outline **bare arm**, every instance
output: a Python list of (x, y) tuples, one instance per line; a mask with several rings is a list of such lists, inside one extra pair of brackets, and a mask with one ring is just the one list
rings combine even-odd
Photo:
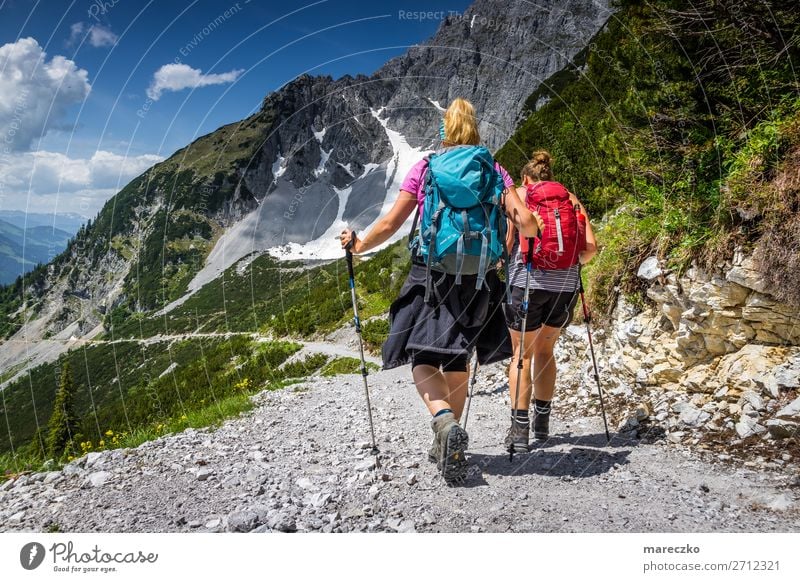
[(505, 191), (504, 196), (504, 205), (506, 214), (522, 236), (530, 238), (538, 235), (543, 227), (544, 223), (538, 213), (530, 211), (520, 197), (519, 191), (510, 189)]
[(507, 253), (510, 255), (514, 247), (515, 240), (517, 236), (516, 228), (510, 219), (507, 219), (506, 234), (506, 239), (505, 244)]
[(584, 206), (580, 202), (574, 194), (570, 193), (570, 198), (573, 205), (578, 205), (581, 213), (583, 214), (586, 219), (586, 240), (587, 238), (586, 250), (580, 253), (579, 259), (581, 264), (587, 264), (597, 253), (597, 244), (589, 216)]
[[(414, 194), (401, 190), (395, 203), (387, 215), (378, 220), (370, 231), (360, 240), (357, 236), (352, 250), (353, 254), (362, 254), (378, 246), (390, 238), (404, 223), (409, 216), (417, 207), (417, 199)], [(351, 237), (351, 229), (344, 229), (339, 237), (343, 248), (347, 245)]]
[[(507, 225), (506, 246), (508, 254), (510, 255), (514, 247), (518, 234), (517, 230), (510, 218), (507, 221)], [(516, 192), (524, 204), (526, 196), (526, 188), (516, 188)]]

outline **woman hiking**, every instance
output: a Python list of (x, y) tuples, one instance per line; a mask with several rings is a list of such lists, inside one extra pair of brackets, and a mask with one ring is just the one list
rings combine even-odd
[[(569, 325), (578, 296), (579, 266), (588, 263), (597, 252), (596, 240), (586, 210), (576, 197), (559, 183), (554, 181), (551, 155), (546, 151), (535, 151), (522, 170), (523, 187), (517, 189), (518, 196), (529, 208), (536, 209), (543, 219), (544, 227), (540, 240), (530, 242), (518, 236), (510, 224), (508, 242), (511, 258), (510, 282), (512, 290), (512, 305), (504, 305), (515, 356), (508, 371), (512, 411), (510, 428), (505, 441), (506, 448), (512, 453), (529, 451), (529, 409), (533, 383), (533, 435), (535, 440), (546, 441), (549, 435), (549, 422), (557, 372), (553, 349), (562, 329)], [(522, 307), (526, 283), (530, 290), (524, 340), (522, 336)], [(524, 343), (521, 374), (517, 363), (520, 357), (521, 343)], [(526, 259), (532, 257), (529, 280)], [(532, 252), (528, 256), (527, 247), (532, 242)], [(533, 361), (533, 382), (531, 376), (531, 361)]]
[[(418, 162), (407, 175), (392, 209), (362, 238), (354, 237), (350, 229), (341, 232), (341, 243), (355, 254), (362, 254), (388, 240), (406, 221), (413, 211), (418, 211), (420, 234), (412, 251), (412, 266), (401, 292), (390, 308), (390, 334), (381, 351), (385, 370), (411, 362), (415, 385), (432, 417), (433, 441), (429, 454), (448, 484), (460, 483), (466, 478), (467, 464), (464, 453), (468, 445), (468, 434), (458, 424), (467, 396), (469, 357), (476, 348), (479, 361), (484, 364), (511, 357), (511, 344), (500, 307), (505, 297), (504, 286), (494, 270), (498, 249), (503, 250), (506, 219), (528, 237), (536, 235), (540, 225), (513, 190), (514, 182), (484, 148), (477, 147), (480, 141), (474, 107), (465, 99), (455, 99), (446, 111), (440, 129), (442, 150)], [(453, 204), (455, 198), (465, 196), (490, 201), (465, 210), (469, 204)]]

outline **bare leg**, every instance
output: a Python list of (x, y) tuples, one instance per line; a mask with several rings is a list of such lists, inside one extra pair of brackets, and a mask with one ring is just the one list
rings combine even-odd
[(450, 397), (449, 396), (450, 408), (453, 410), (456, 420), (460, 420), (465, 404), (468, 393), (469, 371), (459, 372), (452, 371), (443, 373), (443, 374), (448, 385)]
[(531, 345), (534, 362), (534, 374), (533, 381), (535, 398), (544, 401), (552, 400), (555, 388), (557, 369), (553, 352), (555, 344), (561, 332), (560, 328), (545, 326), (536, 331)]
[(436, 367), (425, 365), (418, 365), (413, 368), (412, 373), (418, 392), (423, 399), (431, 415), (448, 408), (452, 410), (456, 419), (460, 419), (466, 401), (469, 373), (465, 372), (451, 372), (443, 373)]

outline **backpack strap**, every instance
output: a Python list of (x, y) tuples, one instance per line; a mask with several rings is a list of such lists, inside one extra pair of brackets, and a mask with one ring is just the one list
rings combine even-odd
[(419, 245), (414, 243), (415, 239), (415, 235), (419, 221), (420, 217), (420, 209), (418, 204), (413, 221), (411, 229), (408, 236), (408, 247), (411, 252), (411, 256), (412, 260), (419, 254)]
[[(488, 256), (494, 230), (491, 228), (493, 220), (498, 220), (500, 197), (493, 197), (491, 204), (491, 209), (487, 212), (486, 204), (480, 204), (486, 216), (489, 226), (488, 235), (485, 229), (481, 232), (469, 233), (473, 237), (482, 239), (478, 270), (476, 280), (476, 290), (480, 291), (485, 285), (486, 273), (488, 269)], [(501, 177), (494, 164), (485, 163), (482, 159), (482, 168), (481, 181), (485, 188), (493, 188)], [(501, 241), (505, 238), (501, 236)]]
[[(501, 199), (498, 199), (498, 215), (499, 225), (498, 232), (502, 245), (502, 259), (504, 264), (505, 278), (506, 286), (505, 284), (506, 303), (512, 306), (510, 267), (510, 259), (507, 247), (506, 246), (506, 224), (507, 217), (504, 206), (502, 215), (499, 211)], [(517, 195), (515, 190), (511, 194)]]
[[(408, 247), (412, 252), (412, 261), (419, 253), (419, 245), (414, 245), (415, 234), (420, 221), (421, 215), (420, 206), (418, 202), (417, 205), (411, 229), (408, 236)], [(427, 161), (428, 167), (425, 172), (426, 176), (426, 183), (429, 183), (429, 179), (428, 174), (430, 174), (430, 160), (433, 154), (429, 154), (423, 158)], [(426, 185), (425, 189), (427, 189)]]
[(469, 218), (466, 210), (461, 210), (461, 215), (463, 226), (463, 233), (458, 239), (457, 243), (456, 262), (456, 267), (455, 284), (459, 286), (462, 282), (462, 275), (464, 259), (464, 252), (465, 240), (470, 237), (469, 224)]
[(483, 231), (480, 236), (483, 238), (481, 249), (478, 271), (476, 282), (476, 290), (481, 290), (484, 286), (488, 260), (488, 253), (492, 234), (490, 230), (488, 235)]
[(557, 237), (558, 249), (558, 253), (561, 254), (564, 252), (564, 247), (563, 232), (562, 228), (560, 212), (558, 208), (554, 208), (554, 217)]
[(408, 237), (408, 241), (409, 245), (413, 242), (414, 235), (417, 229), (420, 217), (420, 209), (418, 204), (417, 206), (415, 216), (413, 220), (411, 229)]
[[(439, 202), (436, 210), (431, 217), (428, 253), (426, 264), (426, 284), (424, 300), (426, 303), (430, 303), (432, 288), (432, 278), (431, 276), (433, 257), (436, 252), (436, 238), (438, 231), (440, 218), (445, 205), (439, 192)], [(429, 163), (426, 179), (426, 199), (433, 194), (434, 190), (439, 191), (438, 185)], [(428, 239), (427, 231), (421, 238)]]
[(441, 217), (441, 213), (445, 206), (443, 202), (440, 200), (438, 208), (431, 218), (431, 224), (430, 231), (431, 233), (426, 266), (426, 287), (424, 299), (426, 303), (430, 302), (432, 287), (432, 279), (431, 275), (432, 267), (432, 260), (436, 250), (436, 236), (438, 232), (439, 222)]

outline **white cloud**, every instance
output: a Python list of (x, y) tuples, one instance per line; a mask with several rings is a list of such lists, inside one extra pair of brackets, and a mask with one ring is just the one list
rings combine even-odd
[(68, 44), (72, 46), (85, 38), (93, 47), (114, 46), (118, 41), (117, 35), (112, 32), (110, 28), (107, 28), (101, 24), (92, 24), (87, 27), (83, 22), (77, 22), (69, 27), (70, 35)]
[(82, 22), (78, 22), (71, 25), (71, 35), (68, 44), (73, 45), (84, 38), (94, 47), (106, 47), (115, 45), (118, 39), (117, 35), (110, 29), (100, 24), (96, 24), (88, 26)]
[(0, 145), (14, 151), (29, 150), (32, 141), (44, 135), (48, 130), (58, 126), (62, 121), (68, 107), (85, 99), (91, 90), (86, 70), (78, 68), (74, 62), (58, 54), (48, 61), (46, 53), (34, 38), (25, 38), (0, 46)]
[(128, 157), (100, 150), (87, 159), (71, 158), (61, 153), (42, 151), (11, 155), (4, 159), (0, 167), (2, 174), (4, 199), (0, 197), (0, 208), (29, 208), (39, 211), (53, 211), (57, 209), (62, 212), (72, 211), (91, 216), (99, 210), (103, 203), (131, 180), (156, 163), (163, 160), (161, 156), (150, 154)]
[(115, 45), (118, 39), (117, 35), (111, 31), (111, 30), (100, 25), (93, 25), (89, 30), (89, 41), (92, 46), (97, 47), (103, 47)]
[(163, 160), (162, 156), (147, 154), (129, 158), (101, 150), (94, 153), (89, 163), (92, 174), (92, 187), (97, 188), (111, 188), (124, 185), (133, 178), (137, 176), (153, 165)]
[(196, 69), (184, 64), (168, 64), (163, 66), (155, 73), (147, 92), (148, 97), (155, 101), (159, 99), (164, 91), (178, 91), (188, 88), (196, 88), (211, 85), (224, 84), (234, 82), (244, 70), (239, 69), (219, 74), (202, 74), (201, 69)]
[(71, 32), (70, 38), (67, 44), (72, 45), (76, 43), (80, 38), (84, 32), (85, 26), (83, 22), (79, 22), (72, 24), (70, 28)]

